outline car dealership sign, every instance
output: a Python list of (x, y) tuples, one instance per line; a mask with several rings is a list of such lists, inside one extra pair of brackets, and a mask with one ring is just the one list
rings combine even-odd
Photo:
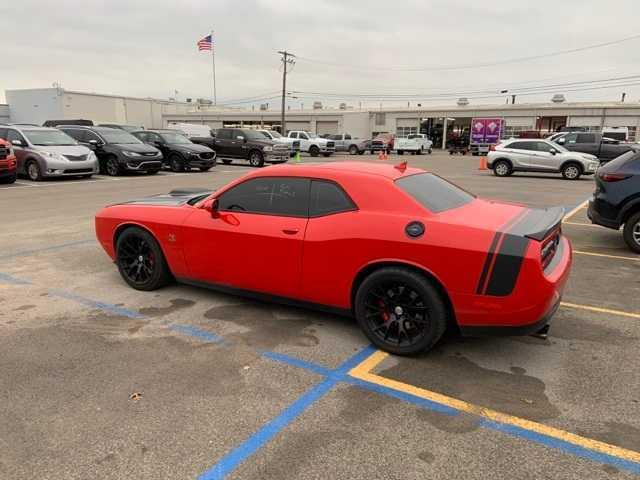
[(495, 144), (499, 143), (502, 133), (504, 125), (504, 119), (500, 118), (473, 118), (471, 124), (471, 132), (470, 139), (472, 144)]

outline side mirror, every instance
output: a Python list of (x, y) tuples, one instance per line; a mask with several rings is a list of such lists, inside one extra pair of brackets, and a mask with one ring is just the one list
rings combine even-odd
[(245, 141), (247, 139), (244, 136), (240, 135), (236, 136), (236, 139), (239, 140)]
[(23, 144), (21, 140), (16, 139), (11, 141), (11, 144), (15, 146), (23, 146)]
[(565, 144), (566, 140), (564, 137), (562, 137), (558, 139), (557, 138), (556, 143), (557, 143), (561, 145)]
[(550, 154), (552, 155), (556, 155), (558, 153), (556, 149), (552, 148), (549, 151)]
[(214, 198), (210, 205), (210, 209), (211, 217), (215, 219), (219, 218), (220, 217), (219, 210), (219, 202), (218, 198)]

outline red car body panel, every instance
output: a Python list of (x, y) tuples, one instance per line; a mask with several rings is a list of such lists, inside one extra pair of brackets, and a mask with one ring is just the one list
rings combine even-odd
[[(281, 165), (265, 168), (244, 176), (193, 205), (168, 206), (140, 204), (123, 204), (104, 208), (96, 217), (96, 235), (107, 253), (115, 260), (114, 240), (120, 227), (133, 224), (148, 229), (159, 242), (174, 276), (185, 281), (218, 285), (293, 299), (343, 310), (351, 310), (355, 283), (359, 274), (372, 265), (383, 263), (400, 263), (418, 268), (435, 279), (448, 297), (459, 327), (521, 327), (534, 324), (552, 311), (559, 301), (570, 270), (572, 256), (569, 241), (555, 230), (557, 252), (548, 268), (542, 268), (541, 249), (547, 240), (534, 240), (517, 231), (535, 211), (521, 205), (495, 202), (476, 198), (465, 205), (438, 213), (430, 212), (394, 183), (398, 178), (425, 172), (412, 168), (400, 169), (384, 164), (342, 162), (321, 165)], [(209, 207), (214, 199), (240, 182), (263, 176), (317, 178), (337, 182), (358, 206), (356, 210), (318, 217), (302, 218), (235, 212), (219, 212), (219, 218), (212, 218)], [(416, 220), (425, 224), (425, 234), (412, 239), (404, 232), (407, 224)], [(514, 278), (513, 263), (517, 256), (518, 267)]]
[[(12, 155), (4, 155), (0, 156), (0, 178), (12, 176), (16, 174), (17, 166), (17, 162), (16, 157), (13, 153)], [(5, 147), (6, 150), (12, 148), (10, 143), (0, 138), (0, 146)]]

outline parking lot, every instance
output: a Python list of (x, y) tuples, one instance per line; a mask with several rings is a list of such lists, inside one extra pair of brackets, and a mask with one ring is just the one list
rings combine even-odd
[[(344, 479), (633, 478), (640, 474), (640, 295), (640, 257), (628, 251), (619, 232), (590, 225), (584, 208), (594, 186), (590, 177), (568, 182), (559, 176), (519, 174), (504, 179), (478, 169), (478, 157), (434, 155), (391, 157), (388, 162), (404, 161), (435, 172), (480, 196), (540, 206), (564, 206), (567, 212), (563, 228), (574, 247), (574, 263), (567, 290), (547, 337), (465, 338), (449, 335), (430, 353), (411, 358), (390, 356), (371, 348), (353, 320), (301, 309), (250, 301), (180, 284), (149, 293), (129, 289), (95, 239), (92, 216), (104, 205), (184, 187), (219, 187), (250, 170), (245, 164), (219, 165), (208, 172), (116, 177), (94, 176), (92, 180), (24, 181), (0, 188), (0, 405), (0, 479), (172, 478), (303, 479)], [(354, 159), (341, 155), (319, 161)], [(366, 155), (353, 158), (377, 162), (375, 157)]]

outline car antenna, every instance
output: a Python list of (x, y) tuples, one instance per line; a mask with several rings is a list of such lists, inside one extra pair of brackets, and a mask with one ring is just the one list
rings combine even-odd
[(403, 173), (406, 171), (408, 163), (409, 162), (405, 161), (394, 166), (396, 169)]

